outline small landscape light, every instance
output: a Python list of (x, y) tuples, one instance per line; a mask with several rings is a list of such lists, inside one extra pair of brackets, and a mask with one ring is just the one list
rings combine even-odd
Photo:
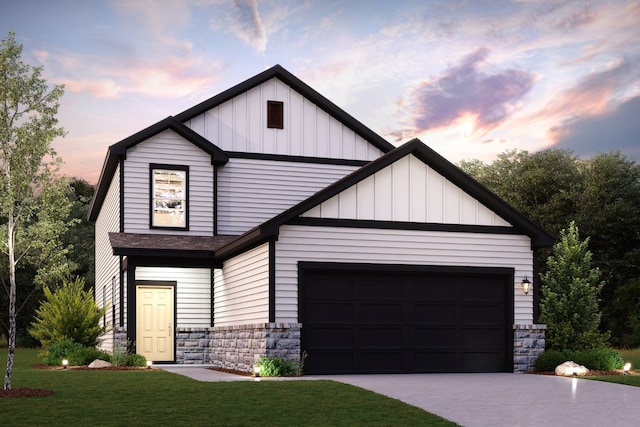
[(627, 362), (628, 363), (625, 363), (623, 367), (624, 373), (626, 375), (628, 374), (631, 368), (631, 363)]
[(68, 359), (64, 358), (66, 359), (62, 359), (62, 364), (64, 370), (68, 369)]
[(152, 369), (153, 362), (151, 360), (147, 360), (146, 362), (146, 366), (148, 370)]
[(255, 365), (254, 364), (253, 371), (255, 377), (260, 377), (261, 369), (260, 365)]
[(522, 280), (521, 285), (522, 289), (525, 295), (527, 295), (531, 288), (531, 283), (528, 279), (526, 275)]

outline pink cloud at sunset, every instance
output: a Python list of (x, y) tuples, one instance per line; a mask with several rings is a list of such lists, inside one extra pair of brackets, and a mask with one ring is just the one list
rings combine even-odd
[(536, 151), (553, 147), (572, 149), (579, 157), (617, 149), (640, 159), (640, 101), (640, 2), (636, 0), (614, 0), (609, 2), (500, 0), (493, 2), (464, 2), (450, 1), (346, 2), (339, 0), (140, 0), (98, 0), (90, 2), (34, 0), (4, 3), (0, 23), (5, 32), (12, 30), (23, 47), (23, 60), (33, 65), (42, 65), (48, 82), (66, 85), (58, 117), (68, 134), (53, 144), (65, 161), (63, 173), (96, 181), (108, 146), (170, 115), (174, 115), (274, 65), (282, 65), (367, 126), (396, 145), (416, 136), (450, 160), (477, 159), (489, 162), (506, 149)]

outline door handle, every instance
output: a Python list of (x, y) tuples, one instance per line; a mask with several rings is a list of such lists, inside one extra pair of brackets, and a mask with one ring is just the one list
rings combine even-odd
[(168, 324), (168, 328), (169, 336), (171, 336), (171, 324)]

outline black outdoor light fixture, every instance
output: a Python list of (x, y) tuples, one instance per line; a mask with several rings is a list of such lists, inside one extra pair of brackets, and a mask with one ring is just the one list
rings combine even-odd
[(528, 279), (526, 275), (522, 280), (521, 285), (522, 289), (525, 295), (527, 295), (531, 287), (531, 283)]

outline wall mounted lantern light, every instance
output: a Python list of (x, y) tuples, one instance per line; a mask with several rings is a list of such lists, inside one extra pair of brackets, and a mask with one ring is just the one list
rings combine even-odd
[(525, 295), (527, 295), (531, 288), (531, 283), (528, 279), (526, 275), (522, 280), (521, 285), (522, 289)]

